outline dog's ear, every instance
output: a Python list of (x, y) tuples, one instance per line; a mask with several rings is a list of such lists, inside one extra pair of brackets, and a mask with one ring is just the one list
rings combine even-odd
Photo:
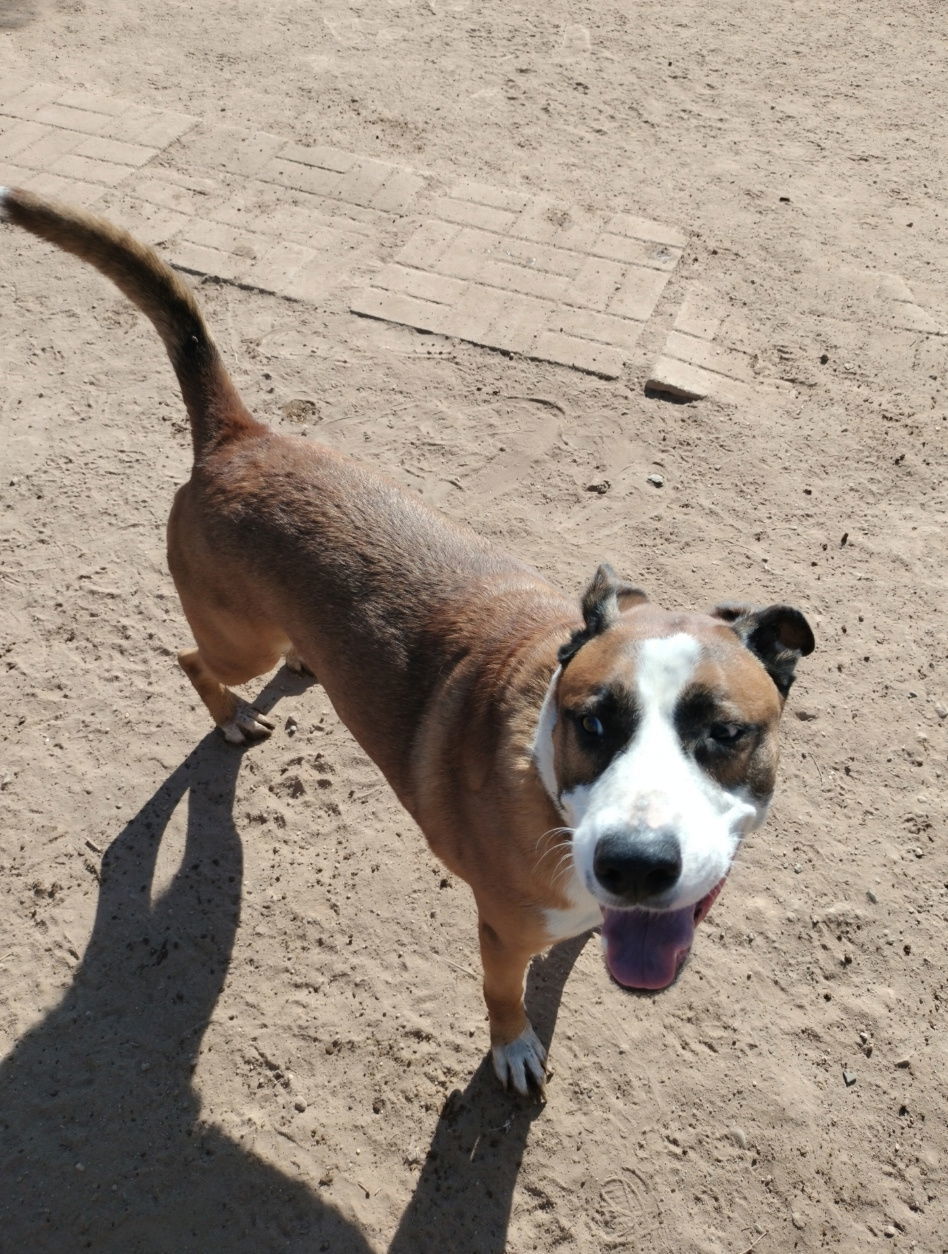
[(569, 641), (560, 648), (558, 657), (561, 667), (565, 665), (585, 643), (606, 630), (619, 616), (623, 611), (648, 599), (644, 591), (619, 579), (609, 565), (601, 564), (582, 597), (582, 608), (584, 627), (574, 632)]
[(782, 604), (760, 609), (739, 605), (725, 604), (716, 607), (711, 615), (727, 622), (750, 650), (761, 660), (781, 694), (786, 697), (793, 682), (796, 664), (801, 656), (806, 656), (813, 652), (815, 645), (813, 633), (804, 615), (797, 609)]
[(619, 614), (633, 605), (647, 600), (647, 594), (641, 589), (619, 579), (612, 567), (603, 563), (597, 570), (582, 599), (582, 610), (586, 629), (591, 637), (602, 632), (617, 618)]

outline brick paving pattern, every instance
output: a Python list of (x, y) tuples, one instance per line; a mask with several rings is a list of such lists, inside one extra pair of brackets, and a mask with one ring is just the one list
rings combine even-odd
[(62, 197), (87, 206), (97, 202), (109, 188), (116, 188), (197, 122), (184, 114), (150, 109), (82, 91), (68, 91), (46, 84), (19, 84), (4, 82), (0, 102), (0, 159), (6, 179), (42, 194)]
[(418, 210), (426, 218), (391, 264), (383, 268), (351, 304), (354, 312), (611, 377), (619, 377), (680, 256), (686, 238), (673, 228), (628, 215), (578, 210), (542, 197), (465, 182), (446, 195), (427, 198)]
[[(430, 176), (396, 164), (326, 146), (305, 147), (275, 135), (205, 122), (198, 118), (50, 85), (7, 82), (0, 86), (0, 156), (4, 180), (110, 213), (184, 269), (301, 300), (317, 301), (347, 276), (344, 261), (370, 263), (377, 273), (351, 303), (352, 311), (613, 377), (619, 376), (679, 257), (685, 237), (675, 229), (630, 216), (583, 211), (542, 198), (467, 182), (436, 195)], [(393, 261), (380, 267), (378, 238), (383, 228), (408, 216), (415, 229)]]
[(429, 180), (395, 164), (324, 146), (304, 147), (276, 135), (205, 123), (187, 115), (153, 110), (121, 100), (49, 85), (4, 82), (0, 87), (0, 161), (5, 181), (109, 213), (150, 244), (161, 244), (163, 255), (180, 268), (301, 300), (319, 301), (342, 275), (341, 258), (375, 260), (379, 227), (407, 213)]
[(647, 389), (685, 400), (695, 400), (710, 397), (733, 403), (745, 403), (750, 399), (752, 371), (749, 354), (715, 343), (722, 320), (715, 298), (698, 284), (690, 284), (676, 314), (673, 328), (667, 336), (662, 353), (650, 372), (646, 384)]
[[(301, 146), (280, 136), (216, 124), (192, 116), (42, 82), (0, 81), (0, 179), (107, 212), (184, 269), (303, 301), (318, 302), (351, 280), (353, 268), (372, 275), (351, 301), (353, 312), (610, 377), (620, 376), (677, 263), (686, 239), (678, 229), (628, 215), (581, 209), (527, 193), (463, 181), (441, 194), (431, 174), (328, 146)], [(646, 386), (673, 396), (747, 402), (754, 381), (749, 354), (721, 342), (722, 311), (701, 284), (691, 281)], [(948, 335), (938, 300), (894, 274), (863, 274), (866, 298), (887, 325), (925, 335)]]
[[(277, 135), (216, 124), (198, 118), (49, 84), (6, 81), (0, 85), (0, 164), (3, 180), (110, 213), (183, 269), (314, 303), (347, 279), (356, 263), (374, 274), (351, 302), (352, 311), (613, 378), (622, 374), (680, 256), (686, 237), (677, 229), (629, 215), (583, 210), (522, 192), (462, 181), (442, 195), (429, 174), (328, 146), (302, 146)], [(730, 367), (706, 336), (683, 324), (666, 347), (666, 357), (704, 373)], [(379, 238), (400, 221), (403, 246), (387, 264)]]

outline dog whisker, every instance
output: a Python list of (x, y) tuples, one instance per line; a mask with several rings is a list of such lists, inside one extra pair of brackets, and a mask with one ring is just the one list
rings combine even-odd
[(564, 857), (558, 865), (554, 878), (556, 879), (560, 879), (572, 869), (572, 858)]
[(560, 827), (551, 829), (543, 834), (537, 842), (537, 847), (543, 839), (553, 838), (547, 849), (543, 851), (535, 861), (535, 866), (538, 870), (549, 855), (559, 853), (564, 856), (570, 857), (571, 851), (570, 846), (566, 846), (564, 851), (564, 841), (555, 837), (573, 836), (573, 828)]
[(556, 869), (551, 880), (551, 884), (556, 885), (566, 877), (573, 867), (573, 863), (571, 851), (567, 850)]
[(539, 847), (540, 843), (545, 840), (562, 836), (573, 836), (574, 829), (570, 827), (561, 826), (549, 829), (540, 835), (535, 843), (535, 849)]

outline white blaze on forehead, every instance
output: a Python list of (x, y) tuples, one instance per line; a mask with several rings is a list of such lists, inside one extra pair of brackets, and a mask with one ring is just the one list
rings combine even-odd
[(683, 753), (675, 725), (674, 716), (679, 699), (693, 677), (701, 650), (699, 642), (690, 635), (679, 633), (672, 636), (644, 640), (640, 646), (636, 682), (640, 719), (640, 727), (628, 754), (627, 769), (622, 772), (623, 792), (631, 785), (642, 821), (656, 828), (668, 823), (675, 823), (694, 788), (696, 772)]
[(636, 683), (643, 717), (656, 714), (665, 717), (673, 717), (677, 701), (694, 674), (701, 648), (697, 639), (683, 632), (672, 636), (645, 640), (640, 644)]

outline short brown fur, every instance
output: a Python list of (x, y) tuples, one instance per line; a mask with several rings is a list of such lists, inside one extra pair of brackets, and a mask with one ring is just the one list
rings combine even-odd
[[(283, 657), (312, 671), (321, 681), (336, 711), (380, 769), (441, 860), (471, 885), (477, 904), (491, 1042), (505, 1047), (528, 1029), (522, 998), (525, 966), (551, 939), (542, 912), (570, 905), (558, 886), (560, 818), (539, 778), (530, 754), (539, 711), (561, 647), (579, 625), (577, 606), (531, 568), (422, 506), (386, 479), (325, 447), (275, 434), (250, 416), (229, 379), (188, 287), (148, 249), (106, 222), (17, 190), (1, 202), (6, 218), (91, 263), (114, 281), (153, 322), (168, 349), (192, 422), (195, 458), (191, 479), (177, 492), (168, 524), (168, 562), (197, 646), (180, 654), (180, 664), (225, 736), (236, 742), (269, 734), (272, 725), (228, 689), (270, 671)], [(626, 633), (623, 628), (585, 646), (565, 673), (573, 683), (589, 666), (611, 667)], [(677, 619), (643, 603), (635, 593), (628, 631), (675, 631)], [(702, 632), (728, 642), (728, 666), (742, 650), (728, 627), (703, 619)]]

